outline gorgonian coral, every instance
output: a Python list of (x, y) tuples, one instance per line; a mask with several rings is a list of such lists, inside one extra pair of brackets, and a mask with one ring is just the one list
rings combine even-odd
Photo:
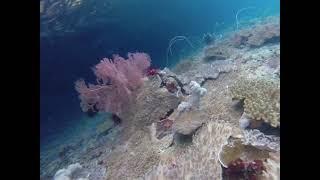
[(96, 65), (93, 69), (97, 79), (96, 78), (97, 84), (96, 85), (90, 84), (87, 86), (83, 79), (76, 81), (75, 85), (75, 89), (78, 91), (81, 102), (81, 107), (84, 112), (86, 112), (90, 110), (97, 111), (111, 112), (118, 115), (121, 112), (131, 99), (133, 92), (142, 85), (142, 79), (144, 75), (145, 71), (150, 65), (150, 58), (147, 54), (143, 53), (128, 53), (128, 60), (116, 55), (112, 59), (104, 58), (100, 63)]

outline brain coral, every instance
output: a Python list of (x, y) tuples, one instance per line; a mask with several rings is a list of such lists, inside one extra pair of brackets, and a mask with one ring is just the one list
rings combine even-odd
[(231, 96), (235, 99), (244, 100), (244, 112), (251, 118), (255, 120), (262, 120), (267, 123), (274, 127), (280, 126), (280, 85), (279, 80), (275, 80), (270, 78), (265, 77), (253, 78), (245, 78), (243, 77), (238, 79), (234, 85), (230, 87)]

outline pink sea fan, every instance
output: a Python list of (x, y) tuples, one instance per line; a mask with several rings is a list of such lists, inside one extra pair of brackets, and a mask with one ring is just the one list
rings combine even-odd
[(76, 81), (75, 85), (75, 89), (78, 91), (81, 102), (81, 107), (84, 112), (91, 110), (96, 111), (111, 112), (115, 114), (119, 114), (125, 107), (132, 98), (132, 92), (141, 86), (143, 82), (142, 80), (145, 70), (149, 67), (151, 62), (150, 58), (147, 54), (143, 53), (128, 53), (128, 59), (125, 59), (117, 55), (114, 55), (113, 59), (103, 58), (93, 69), (94, 73), (96, 76), (97, 85), (88, 84), (88, 87), (82, 79)]
[(136, 65), (136, 66), (139, 70), (144, 72), (146, 70), (150, 67), (151, 63), (151, 60), (149, 55), (145, 53), (128, 53), (128, 60), (132, 62), (132, 63)]

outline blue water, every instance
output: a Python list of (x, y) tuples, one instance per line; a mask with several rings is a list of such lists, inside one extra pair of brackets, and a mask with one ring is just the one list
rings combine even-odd
[[(94, 80), (94, 76), (91, 69), (102, 57), (109, 57), (113, 54), (116, 53), (124, 56), (127, 52), (139, 51), (148, 53), (151, 57), (153, 67), (162, 68), (166, 66), (166, 51), (169, 40), (175, 36), (180, 35), (188, 37), (196, 47), (201, 47), (201, 38), (204, 33), (209, 32), (222, 33), (227, 30), (235, 30), (235, 14), (239, 9), (249, 7), (255, 7), (247, 11), (242, 12), (239, 16), (240, 20), (279, 14), (280, 8), (280, 4), (279, 0), (199, 0), (195, 1), (187, 0), (164, 0), (158, 1), (142, 0), (135, 4), (136, 1), (123, 1), (112, 9), (111, 13), (103, 13), (95, 18), (89, 18), (85, 23), (91, 25), (84, 27), (79, 25), (74, 27), (74, 32), (62, 35), (53, 33), (46, 36), (41, 36), (41, 67), (40, 65), (41, 79), (41, 143), (45, 142), (50, 137), (61, 132), (66, 128), (77, 122), (82, 117), (86, 115), (81, 112), (76, 91), (74, 89), (74, 83), (77, 79), (82, 78), (89, 82)], [(173, 55), (170, 59), (170, 66), (174, 65), (181, 58), (183, 58), (194, 51), (189, 45), (182, 41), (176, 44), (173, 49)], [(80, 12), (74, 19), (88, 16)], [(111, 2), (109, 8), (113, 6), (112, 1), (102, 0), (97, 0), (96, 2)], [(96, 7), (102, 12), (104, 7)], [(89, 9), (91, 4), (86, 4)], [(112, 16), (112, 20), (108, 21)], [(71, 24), (63, 24), (67, 26)]]

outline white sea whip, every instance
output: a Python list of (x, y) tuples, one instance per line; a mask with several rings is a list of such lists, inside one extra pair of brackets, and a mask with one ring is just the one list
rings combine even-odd
[(172, 52), (171, 48), (175, 42), (182, 40), (186, 40), (189, 45), (193, 48), (194, 48), (194, 47), (188, 38), (184, 36), (176, 36), (170, 40), (167, 50), (167, 57), (166, 66), (168, 66), (169, 53), (169, 51), (172, 56)]
[(245, 7), (247, 8), (243, 8), (237, 11), (236, 16), (236, 25), (237, 31), (239, 26), (238, 17), (239, 13), (243, 12), (242, 11), (255, 8), (256, 7)]

